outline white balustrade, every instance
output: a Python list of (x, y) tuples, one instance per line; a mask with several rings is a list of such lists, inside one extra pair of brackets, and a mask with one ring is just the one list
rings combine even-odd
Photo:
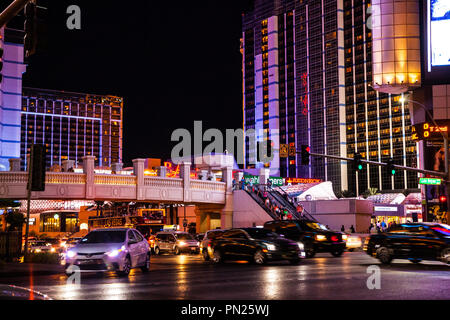
[(118, 175), (99, 174), (95, 174), (94, 179), (94, 184), (111, 185), (130, 185), (135, 186), (136, 184), (136, 176)]

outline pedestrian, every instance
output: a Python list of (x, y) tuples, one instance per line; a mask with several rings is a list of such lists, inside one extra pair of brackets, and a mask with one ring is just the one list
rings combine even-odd
[(270, 181), (268, 178), (267, 183), (267, 187), (270, 189), (272, 185), (271, 179)]
[(381, 222), (381, 230), (384, 232), (385, 231), (387, 226), (384, 220)]
[(243, 176), (242, 179), (240, 181), (240, 189), (244, 190), (245, 186), (245, 180)]
[(351, 233), (355, 233), (355, 230), (353, 225), (351, 225), (350, 229)]
[(292, 220), (293, 217), (291, 213), (289, 213), (287, 217), (288, 220)]
[(344, 225), (342, 225), (341, 230), (341, 232), (345, 232), (345, 228)]
[(371, 222), (369, 228), (369, 232), (370, 234), (373, 227), (374, 227), (372, 223)]

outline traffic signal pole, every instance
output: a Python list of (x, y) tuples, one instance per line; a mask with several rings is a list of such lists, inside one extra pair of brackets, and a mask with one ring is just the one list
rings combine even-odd
[(25, 236), (24, 255), (24, 262), (26, 262), (28, 254), (28, 242), (29, 230), (30, 208), (31, 196), (32, 188), (33, 166), (33, 146), (32, 146), (30, 151), (30, 155), (29, 160), (27, 164), (28, 168), (28, 174), (27, 195), (27, 210), (26, 227)]
[[(447, 181), (449, 178), (447, 173), (439, 172), (436, 171), (426, 170), (411, 167), (396, 165), (397, 164), (392, 164), (393, 167), (400, 170), (411, 171), (420, 173), (433, 175), (437, 176), (444, 177)], [(329, 158), (338, 160), (342, 160), (350, 162), (354, 161), (354, 159), (353, 158), (349, 158), (331, 155), (327, 155), (314, 153), (309, 153), (311, 157), (312, 156), (318, 157)], [(390, 164), (386, 163), (378, 162), (367, 160), (361, 159), (360, 161), (363, 163), (380, 166), (387, 166)], [(297, 153), (299, 153), (298, 150)]]
[(15, 0), (1, 13), (0, 14), (0, 28), (2, 28), (3, 27), (23, 10), (27, 3), (32, 1), (34, 0)]

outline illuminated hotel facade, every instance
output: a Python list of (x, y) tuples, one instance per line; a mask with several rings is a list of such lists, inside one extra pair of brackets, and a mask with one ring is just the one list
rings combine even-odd
[[(352, 158), (357, 151), (367, 160), (386, 162), (391, 157), (396, 164), (414, 166), (417, 160), (416, 144), (411, 139), (411, 124), (408, 110), (400, 101), (400, 95), (378, 93), (372, 89), (372, 31), (367, 27), (369, 1), (348, 0), (294, 1), (254, 0), (254, 9), (244, 14), (242, 36), (244, 104), (244, 130), (254, 129), (258, 132), (267, 130), (276, 150), (282, 143), (300, 150), (300, 145), (309, 145), (313, 153), (325, 154)], [(301, 165), (300, 153), (283, 159), (275, 152), (274, 159), (270, 164), (271, 174), (284, 177), (317, 178), (333, 182), (334, 191), (347, 190), (360, 194), (369, 188), (384, 190), (418, 188), (417, 174), (399, 172), (393, 177), (386, 175), (381, 167), (368, 165), (356, 174), (351, 162), (311, 157), (309, 166)], [(246, 168), (251, 168), (252, 151), (246, 142)], [(255, 167), (264, 167), (263, 163), (257, 163)]]
[(42, 89), (24, 88), (22, 100), (20, 146), (20, 155), (23, 167), (26, 168), (26, 156), (29, 155), (31, 143), (44, 144), (46, 148), (47, 164), (48, 168), (56, 164), (61, 166), (63, 160), (72, 160), (81, 164), (83, 155), (94, 155), (96, 159), (95, 165), (99, 167), (110, 167), (112, 163), (122, 162), (122, 129), (123, 99), (115, 96), (86, 94)]

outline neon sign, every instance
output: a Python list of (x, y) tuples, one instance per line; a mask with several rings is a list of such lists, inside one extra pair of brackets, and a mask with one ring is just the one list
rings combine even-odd
[(301, 76), (302, 87), (303, 86), (305, 90), (305, 95), (301, 97), (300, 98), (300, 102), (302, 102), (303, 106), (302, 113), (305, 117), (308, 113), (308, 86), (307, 77), (308, 77), (307, 73), (303, 73)]

